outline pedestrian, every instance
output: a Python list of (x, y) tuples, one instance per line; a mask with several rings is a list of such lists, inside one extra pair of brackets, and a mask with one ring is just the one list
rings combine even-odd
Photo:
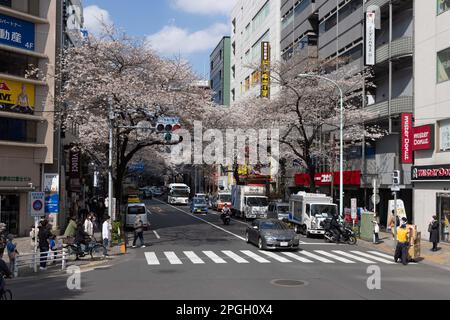
[(10, 271), (13, 275), (14, 273), (16, 257), (19, 253), (17, 250), (17, 244), (13, 242), (14, 238), (15, 237), (11, 234), (10, 233), (7, 237), (7, 242), (6, 247), (10, 264)]
[(134, 235), (133, 248), (136, 248), (136, 244), (138, 237), (141, 243), (141, 247), (144, 248), (146, 247), (144, 243), (143, 232), (144, 230), (143, 223), (139, 215), (137, 215), (134, 224)]
[(404, 266), (408, 264), (408, 260), (409, 238), (409, 231), (406, 226), (406, 223), (404, 223), (399, 227), (397, 229), (397, 244), (395, 253), (394, 260), (397, 264), (399, 258)]
[(76, 234), (76, 229), (77, 227), (76, 218), (73, 216), (69, 218), (68, 224), (65, 231), (64, 236), (69, 239), (72, 238), (74, 238)]
[(93, 215), (92, 213), (87, 216), (85, 221), (84, 224), (84, 231), (91, 237), (93, 237), (94, 233), (94, 228), (92, 220)]
[(3, 257), (4, 251), (6, 247), (7, 242), (6, 231), (6, 224), (2, 223), (0, 223), (0, 259), (4, 258)]
[(57, 255), (57, 254), (56, 250), (57, 252), (56, 236), (52, 234), (49, 239), (49, 248), (48, 257), (47, 257), (49, 261), (56, 259)]
[(371, 222), (373, 222), (373, 243), (375, 244), (379, 244), (379, 232), (380, 230), (378, 222), (375, 220)]
[(428, 229), (429, 234), (430, 232), (430, 242), (433, 243), (433, 247), (432, 247), (431, 251), (435, 252), (438, 251), (438, 247), (437, 247), (440, 240), (439, 229), (439, 223), (437, 217), (438, 216), (433, 216), (433, 220), (430, 223)]
[(111, 226), (110, 218), (107, 214), (105, 217), (105, 221), (103, 222), (102, 229), (102, 234), (103, 244), (105, 248), (104, 251), (104, 255), (105, 257), (108, 256), (108, 252), (107, 249), (109, 245), (111, 238), (112, 224)]
[(47, 257), (48, 253), (50, 250), (50, 246), (49, 239), (50, 239), (52, 235), (49, 228), (48, 220), (46, 219), (41, 222), (41, 223), (39, 227), (38, 237), (39, 241), (40, 259), (40, 270), (46, 270), (47, 266)]
[(30, 228), (31, 230), (29, 234), (30, 240), (30, 245), (33, 252), (35, 248), (36, 237), (37, 235), (37, 231), (34, 224)]

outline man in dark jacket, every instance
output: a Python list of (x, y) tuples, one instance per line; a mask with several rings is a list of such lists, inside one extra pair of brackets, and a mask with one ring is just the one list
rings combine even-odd
[(430, 238), (430, 242), (434, 243), (433, 244), (432, 252), (433, 251), (435, 252), (438, 251), (438, 244), (440, 241), (439, 223), (437, 217), (438, 216), (433, 216), (433, 219), (429, 226)]
[(333, 214), (330, 224), (330, 230), (335, 236), (337, 244), (338, 243), (340, 242), (341, 234), (342, 233), (341, 229), (341, 225), (338, 220), (338, 216), (336, 213), (334, 216)]
[(49, 247), (49, 240), (52, 235), (49, 227), (48, 220), (44, 219), (39, 227), (38, 240), (39, 238), (39, 249), (41, 253), (40, 264), (40, 270), (46, 270), (47, 260), (47, 256), (50, 248)]
[(134, 225), (134, 235), (133, 248), (137, 247), (136, 246), (137, 239), (139, 238), (141, 245), (142, 248), (145, 248), (144, 240), (143, 236), (144, 226), (143, 228), (143, 223), (138, 214), (136, 217), (136, 219)]

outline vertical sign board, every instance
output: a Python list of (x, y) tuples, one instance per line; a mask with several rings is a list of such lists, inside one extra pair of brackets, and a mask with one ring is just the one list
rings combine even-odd
[(70, 185), (70, 190), (74, 192), (81, 192), (81, 173), (80, 166), (81, 156), (81, 152), (78, 150), (71, 150), (70, 153), (70, 157), (69, 161), (70, 165), (69, 167)]
[(412, 113), (402, 113), (401, 116), (402, 121), (401, 144), (401, 150), (402, 148), (401, 157), (401, 164), (413, 164), (413, 136), (412, 117)]
[(43, 192), (30, 192), (29, 195), (29, 212), (31, 216), (36, 218), (45, 216), (45, 193)]
[(357, 218), (357, 200), (356, 198), (352, 198), (351, 201), (351, 216), (353, 220)]
[(59, 174), (44, 174), (44, 191), (46, 195), (45, 202), (45, 214), (59, 214)]
[(270, 58), (271, 54), (270, 43), (268, 42), (262, 42), (261, 45), (262, 45), (261, 64), (261, 97), (264, 98), (270, 98)]
[(375, 58), (376, 48), (375, 44), (376, 36), (375, 29), (376, 31), (375, 25), (376, 13), (374, 12), (367, 12), (366, 15), (366, 42), (365, 46), (366, 58), (366, 63), (364, 63), (368, 66), (372, 66), (375, 65)]

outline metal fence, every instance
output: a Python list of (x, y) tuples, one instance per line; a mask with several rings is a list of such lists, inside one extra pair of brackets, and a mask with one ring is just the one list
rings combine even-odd
[(26, 268), (31, 269), (37, 273), (41, 262), (46, 261), (47, 266), (54, 265), (60, 265), (62, 270), (66, 269), (67, 263), (68, 255), (66, 247), (64, 249), (52, 251), (44, 252), (38, 252), (27, 254), (23, 254), (16, 256), (14, 267), (14, 277), (18, 277), (20, 270)]

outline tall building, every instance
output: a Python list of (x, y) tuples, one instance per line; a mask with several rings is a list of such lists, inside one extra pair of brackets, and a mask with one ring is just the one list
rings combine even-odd
[(415, 32), (414, 36), (415, 44), (415, 127), (414, 131), (415, 165), (412, 171), (412, 177), (414, 184), (414, 221), (418, 225), (424, 236), (428, 236), (427, 229), (432, 216), (437, 215), (441, 225), (441, 234), (442, 240), (448, 242), (448, 224), (450, 217), (450, 80), (450, 0), (440, 0), (436, 1), (415, 1)]
[(230, 63), (231, 55), (231, 42), (229, 36), (224, 36), (221, 40), (217, 46), (213, 51), (210, 56), (210, 86), (214, 93), (213, 98), (214, 102), (220, 105), (230, 106), (230, 96), (231, 92), (230, 87), (230, 76), (231, 68)]
[[(54, 160), (54, 103), (55, 89), (54, 78), (56, 59), (57, 18), (58, 13), (56, 0), (1, 0), (0, 5), (0, 167), (0, 220), (7, 224), (7, 231), (16, 235), (27, 235), (30, 227), (34, 221), (29, 215), (29, 210), (28, 191), (43, 191), (43, 184), (46, 165), (52, 164)], [(39, 67), (39, 75), (32, 71)]]
[[(271, 51), (270, 60), (274, 62), (280, 60), (281, 54), (280, 45), (281, 27), (280, 6), (281, 0), (238, 0), (231, 14), (232, 23), (231, 44), (231, 104), (249, 96), (259, 96), (261, 88), (261, 73), (255, 70), (255, 66), (261, 65), (262, 47), (262, 42), (269, 42)], [(271, 94), (276, 94), (277, 90), (276, 86), (271, 85), (270, 90)]]

